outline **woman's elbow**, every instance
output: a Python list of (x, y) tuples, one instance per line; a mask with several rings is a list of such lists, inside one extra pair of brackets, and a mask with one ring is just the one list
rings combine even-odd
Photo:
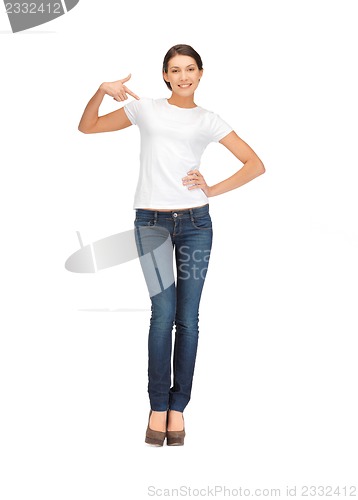
[(259, 171), (259, 175), (261, 175), (266, 172), (265, 166), (264, 165), (260, 159), (258, 170)]
[(90, 129), (84, 128), (84, 127), (79, 125), (78, 128), (79, 131), (85, 134), (88, 134), (93, 133)]
[(255, 158), (255, 161), (253, 161), (253, 165), (255, 165), (255, 171), (257, 175), (257, 176), (262, 175), (266, 171), (265, 167), (263, 163), (259, 158)]

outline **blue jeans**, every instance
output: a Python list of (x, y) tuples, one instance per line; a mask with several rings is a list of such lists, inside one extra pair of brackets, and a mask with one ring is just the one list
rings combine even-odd
[[(176, 263), (176, 281), (166, 279), (168, 286), (158, 293), (151, 293), (151, 315), (148, 342), (148, 391), (151, 409), (155, 411), (165, 411), (169, 409), (183, 412), (190, 399), (198, 342), (199, 304), (208, 267), (212, 243), (213, 229), (208, 205), (189, 209), (165, 212), (143, 209), (136, 209), (136, 217), (134, 223), (136, 230), (136, 242), (139, 256), (152, 253), (140, 228), (151, 228), (150, 231), (156, 228), (165, 228), (171, 244), (164, 246), (166, 255), (162, 255), (161, 260), (170, 261), (171, 272), (173, 272), (173, 249)], [(172, 332), (174, 322), (176, 327), (173, 357), (173, 382), (171, 386), (171, 376)], [(141, 264), (148, 285), (150, 271)], [(158, 237), (163, 239), (163, 229)], [(161, 262), (156, 263), (160, 269)]]

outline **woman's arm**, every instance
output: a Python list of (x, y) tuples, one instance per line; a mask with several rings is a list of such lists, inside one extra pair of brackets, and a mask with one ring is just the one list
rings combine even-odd
[(243, 141), (233, 130), (219, 142), (222, 144), (244, 164), (241, 169), (230, 177), (212, 186), (207, 185), (203, 176), (198, 170), (189, 171), (187, 176), (183, 178), (183, 185), (189, 185), (193, 183), (188, 189), (192, 189), (201, 188), (208, 197), (216, 196), (237, 188), (249, 182), (266, 171), (264, 166), (261, 160), (248, 144)]
[(261, 160), (248, 144), (241, 139), (233, 130), (219, 142), (225, 146), (231, 153), (243, 163), (243, 166), (234, 174), (230, 177), (219, 183), (214, 185), (209, 188), (209, 196), (215, 196), (237, 188), (247, 183), (265, 172), (265, 168)]
[(78, 128), (78, 130), (84, 133), (94, 133), (114, 131), (123, 129), (132, 125), (123, 108), (99, 117), (98, 114), (99, 108), (105, 95), (107, 94), (111, 96), (116, 100), (121, 102), (128, 98), (127, 94), (128, 94), (139, 100), (139, 97), (122, 84), (130, 79), (130, 75), (124, 79), (109, 83), (102, 83), (97, 91), (88, 103), (81, 118)]

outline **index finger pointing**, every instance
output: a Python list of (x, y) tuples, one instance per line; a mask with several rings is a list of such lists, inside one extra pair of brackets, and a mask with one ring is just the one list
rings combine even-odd
[(130, 95), (136, 99), (138, 100), (140, 99), (139, 96), (138, 96), (130, 90), (125, 86), (124, 86), (126, 93)]

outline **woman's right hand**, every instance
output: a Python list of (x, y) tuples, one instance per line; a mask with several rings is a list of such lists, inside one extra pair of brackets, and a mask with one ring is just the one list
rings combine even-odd
[(141, 99), (123, 84), (128, 81), (131, 77), (130, 73), (126, 78), (113, 82), (105, 82), (100, 85), (100, 89), (101, 89), (107, 94), (117, 101), (121, 102), (128, 99), (127, 94), (133, 97), (138, 100)]

